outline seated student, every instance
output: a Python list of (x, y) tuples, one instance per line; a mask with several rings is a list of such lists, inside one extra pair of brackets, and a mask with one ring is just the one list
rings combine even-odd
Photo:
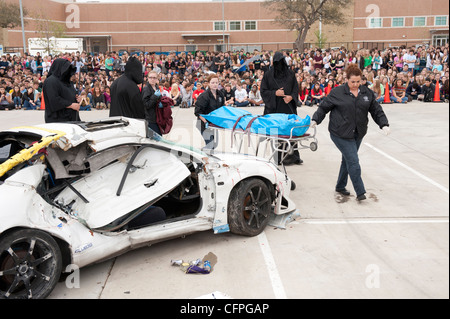
[(320, 104), (320, 103), (325, 96), (325, 95), (321, 89), (319, 84), (317, 83), (315, 83), (313, 88), (311, 91), (311, 93), (312, 105), (316, 104)]
[(395, 103), (406, 103), (408, 102), (408, 98), (406, 95), (406, 89), (403, 83), (403, 80), (399, 79), (396, 79), (392, 88), (392, 93), (391, 100)]
[(231, 85), (230, 83), (226, 83), (222, 91), (225, 97), (225, 104), (226, 106), (235, 104), (234, 103), (234, 90), (232, 90)]
[(193, 93), (193, 97), (194, 103), (195, 103), (200, 94), (204, 92), (206, 88), (204, 90), (202, 87), (202, 83), (199, 81), (198, 80), (196, 87), (196, 91), (195, 89)]
[(170, 96), (174, 102), (174, 106), (178, 106), (181, 102), (182, 98), (181, 96), (181, 92), (178, 85), (179, 84), (173, 83), (169, 92), (170, 92)]
[[(376, 78), (373, 83), (370, 87), (371, 90), (375, 93), (376, 99), (378, 103), (382, 103), (384, 100), (384, 86), (381, 82), (380, 79)], [(387, 79), (386, 77), (382, 79), (384, 80)]]
[(325, 96), (327, 96), (336, 85), (334, 80), (332, 79), (330, 79), (327, 84), (327, 85), (324, 90)]
[(418, 97), (422, 92), (420, 85), (416, 82), (413, 82), (409, 84), (409, 85), (406, 89), (406, 96), (408, 97), (408, 101), (417, 100), (418, 98)]
[(253, 84), (249, 93), (249, 97), (248, 100), (251, 106), (260, 106), (264, 103), (259, 90), (257, 84)]
[(236, 85), (235, 96), (235, 104), (237, 107), (241, 107), (248, 106), (249, 104), (247, 92), (244, 87), (243, 89), (242, 83), (238, 82)]
[(37, 107), (35, 101), (35, 92), (33, 88), (33, 87), (29, 86), (27, 90), (23, 95), (23, 106), (25, 110), (35, 110)]
[(12, 99), (10, 94), (7, 92), (6, 91), (4, 86), (1, 86), (0, 89), (0, 110), (11, 110), (15, 108), (14, 103)]
[(435, 88), (435, 87), (432, 83), (431, 79), (428, 77), (427, 77), (424, 84), (421, 88), (422, 93), (418, 98), (418, 100), (423, 100), (423, 102), (432, 102), (434, 98)]
[(34, 102), (36, 106), (36, 108), (38, 111), (41, 107), (41, 94), (43, 94), (39, 92), (35, 92), (35, 98)]
[(81, 99), (79, 103), (80, 105), (80, 110), (89, 111), (91, 110), (91, 106), (89, 97), (87, 95), (86, 91), (82, 91), (84, 92), (81, 92), (80, 97)]
[(306, 81), (302, 81), (301, 84), (299, 92), (299, 106), (305, 105), (307, 106), (311, 106), (311, 99), (307, 85), (308, 85)]
[(22, 98), (23, 94), (21, 93), (20, 88), (18, 85), (15, 85), (12, 93), (11, 94), (15, 107), (15, 109), (21, 109), (22, 107)]
[(92, 101), (93, 107), (100, 110), (101, 109), (106, 109), (106, 103), (105, 96), (102, 91), (101, 93), (101, 89), (99, 86), (95, 86), (94, 89)]
[(194, 84), (191, 82), (187, 82), (185, 86), (184, 90), (181, 91), (181, 102), (180, 107), (183, 108), (188, 108), (192, 106), (193, 104), (193, 88)]
[(361, 81), (360, 85), (369, 88), (370, 85), (372, 85), (372, 83), (368, 81), (366, 77), (364, 75), (361, 77)]
[(106, 108), (109, 109), (111, 104), (110, 88), (109, 87), (105, 87), (104, 93), (103, 93), (105, 97)]

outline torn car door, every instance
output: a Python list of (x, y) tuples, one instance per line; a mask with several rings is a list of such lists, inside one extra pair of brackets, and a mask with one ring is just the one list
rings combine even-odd
[(100, 229), (121, 218), (141, 207), (156, 200), (170, 191), (191, 174), (185, 164), (167, 150), (155, 148), (151, 145), (142, 145), (135, 153), (124, 160), (115, 162), (96, 171), (72, 183), (71, 188), (67, 186), (54, 200), (61, 206), (70, 205), (72, 215), (77, 217), (88, 227), (92, 229)]

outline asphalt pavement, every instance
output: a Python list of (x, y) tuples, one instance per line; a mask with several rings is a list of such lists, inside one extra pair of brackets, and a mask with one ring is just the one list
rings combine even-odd
[[(330, 139), (327, 128), (328, 117), (317, 128), (318, 149), (314, 152), (307, 149), (301, 151), (302, 165), (287, 166), (287, 172), (298, 186), (291, 194), (300, 215), (284, 229), (269, 227), (258, 237), (242, 237), (228, 233), (215, 235), (211, 230), (141, 248), (110, 260), (80, 269), (77, 281), (61, 281), (49, 298), (54, 299), (129, 299), (188, 299), (213, 296), (244, 299), (363, 298), (371, 299), (386, 298), (449, 299), (449, 104), (412, 102), (405, 105), (393, 104), (383, 106), (390, 122), (391, 134), (387, 137), (370, 118), (369, 132), (364, 139), (359, 152), (363, 178), (367, 191), (367, 200), (358, 202), (351, 184), (346, 187), (353, 193), (346, 198), (333, 192), (340, 164), (340, 154)], [(194, 126), (193, 108), (183, 109), (175, 107), (173, 111), (174, 128), (167, 138), (174, 141), (201, 147), (203, 141)], [(44, 111), (0, 111), (0, 129), (44, 123)], [(207, 275), (188, 275), (170, 264), (171, 259), (197, 260), (209, 253), (218, 257), (213, 272)], [(108, 118), (108, 111), (81, 111), (82, 120)], [(317, 107), (300, 107), (299, 116), (312, 115)], [(227, 148), (231, 138), (221, 135), (222, 147)], [(262, 114), (262, 107), (246, 108), (254, 114)]]

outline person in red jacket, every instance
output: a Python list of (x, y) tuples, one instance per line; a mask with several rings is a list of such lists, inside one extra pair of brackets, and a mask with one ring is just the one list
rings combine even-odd
[(299, 95), (299, 106), (304, 106), (302, 105), (311, 106), (311, 99), (309, 90), (307, 88), (307, 83), (304, 81), (302, 81), (300, 86)]
[(332, 79), (331, 78), (328, 82), (328, 83), (324, 90), (325, 96), (329, 96), (328, 95), (335, 86), (335, 81)]
[(315, 82), (314, 85), (313, 89), (312, 87), (311, 93), (312, 105), (316, 104), (319, 105), (322, 100), (325, 96), (325, 95), (320, 86), (318, 82)]

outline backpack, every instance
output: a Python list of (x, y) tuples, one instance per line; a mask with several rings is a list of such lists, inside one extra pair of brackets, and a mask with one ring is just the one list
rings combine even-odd
[(170, 97), (162, 96), (160, 100), (161, 103), (163, 107), (162, 108), (157, 106), (156, 109), (156, 122), (162, 134), (168, 134), (170, 131), (173, 125), (172, 111), (172, 107), (174, 104), (174, 102)]

